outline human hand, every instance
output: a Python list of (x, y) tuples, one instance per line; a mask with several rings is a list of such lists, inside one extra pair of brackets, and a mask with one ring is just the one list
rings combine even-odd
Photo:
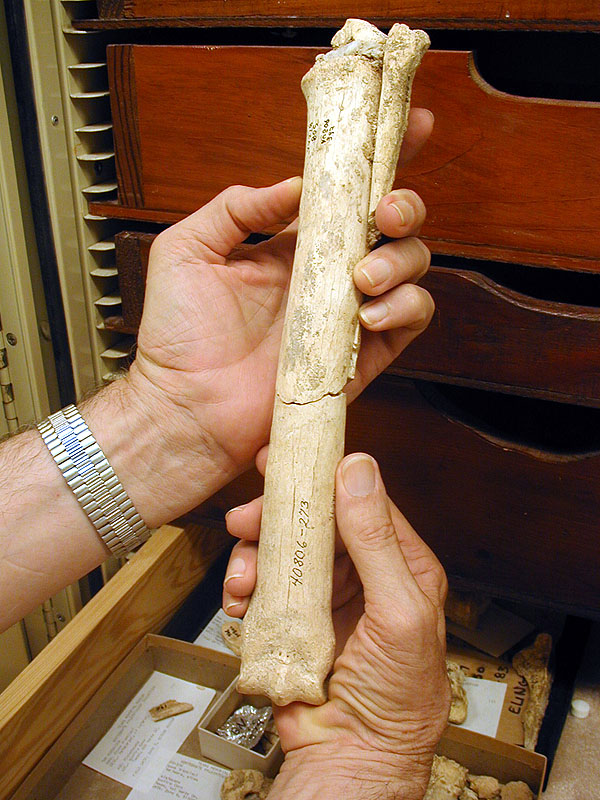
[[(297, 702), (275, 710), (276, 721), (286, 759), (274, 787), (286, 796), (302, 797), (308, 774), (314, 796), (328, 797), (318, 791), (343, 789), (351, 778), (361, 784), (360, 794), (353, 785), (350, 796), (378, 796), (377, 790), (385, 789), (384, 797), (422, 798), (427, 786), (434, 749), (448, 721), (449, 687), (445, 664), (445, 623), (443, 610), (448, 584), (439, 561), (387, 496), (376, 462), (364, 453), (343, 458), (336, 473), (336, 517), (339, 533), (334, 575), (333, 610), (337, 655), (328, 689), (328, 701), (318, 708)], [(227, 515), (228, 531), (242, 539), (232, 551), (225, 581), (223, 604), (228, 614), (243, 617), (256, 579), (256, 553), (262, 501), (258, 498)], [(262, 452), (257, 466), (263, 470), (265, 458)]]
[[(151, 248), (144, 312), (139, 332), (137, 355), (127, 379), (169, 448), (172, 461), (148, 470), (136, 493), (137, 505), (148, 524), (156, 526), (186, 512), (247, 468), (269, 435), (279, 348), (296, 237), (295, 223), (267, 242), (243, 249), (239, 247), (252, 231), (261, 231), (287, 219), (297, 213), (302, 181), (298, 177), (266, 188), (231, 187), (195, 213), (160, 234)], [(429, 268), (429, 250), (415, 237), (426, 217), (423, 203), (413, 191), (401, 190), (384, 197), (377, 208), (376, 223), (385, 235), (400, 238), (377, 249), (377, 261), (368, 257), (355, 267), (355, 283), (362, 292), (383, 302), (384, 318), (374, 322), (375, 301), (368, 302), (360, 309), (364, 335), (355, 378), (346, 389), (350, 401), (427, 326), (433, 312), (433, 302), (425, 290), (412, 284)], [(401, 157), (403, 163), (418, 151), (431, 132), (433, 116), (422, 108), (412, 111)], [(377, 284), (373, 267), (376, 263), (388, 274)]]

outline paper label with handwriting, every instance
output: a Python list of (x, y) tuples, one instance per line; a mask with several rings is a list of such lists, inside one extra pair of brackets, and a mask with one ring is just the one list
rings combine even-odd
[(142, 789), (135, 787), (126, 799), (129, 800), (188, 800), (220, 800), (220, 790), (224, 779), (230, 771), (221, 767), (181, 755), (177, 753), (168, 763), (151, 787)]
[[(146, 682), (124, 709), (108, 731), (83, 761), (85, 765), (127, 786), (133, 787), (142, 782), (146, 786), (151, 785), (162, 772), (183, 742), (198, 723), (201, 716), (215, 695), (215, 691), (160, 672), (153, 672)], [(156, 722), (150, 716), (149, 709), (171, 699), (191, 704), (194, 710)]]
[(222, 630), (223, 624), (234, 621), (240, 621), (235, 618), (229, 616), (220, 608), (193, 643), (199, 645), (225, 653), (232, 654), (232, 650), (225, 642), (222, 635)]
[(507, 688), (505, 683), (470, 677), (466, 677), (463, 684), (468, 698), (468, 710), (467, 719), (459, 726), (488, 736), (495, 737), (498, 729)]

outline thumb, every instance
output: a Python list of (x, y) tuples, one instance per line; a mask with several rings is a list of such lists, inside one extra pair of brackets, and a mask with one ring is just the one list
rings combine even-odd
[(403, 598), (414, 595), (415, 581), (403, 555), (391, 513), (390, 506), (377, 463), (367, 454), (359, 453), (348, 456), (341, 461), (336, 474), (336, 519), (340, 534), (362, 582), (366, 603), (389, 606), (391, 598), (402, 603)]
[(226, 258), (232, 250), (254, 232), (260, 232), (291, 217), (298, 209), (302, 185), (302, 178), (294, 177), (268, 187), (258, 188), (243, 186), (233, 186), (226, 189), (200, 209), (177, 224), (178, 231), (192, 236), (216, 255)]

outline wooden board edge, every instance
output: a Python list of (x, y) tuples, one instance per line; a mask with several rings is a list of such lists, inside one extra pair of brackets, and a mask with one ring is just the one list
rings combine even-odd
[(139, 551), (28, 666), (0, 696), (0, 799), (7, 798), (42, 757), (106, 678), (146, 633), (160, 629), (227, 546), (226, 537), (219, 531), (194, 525), (183, 528), (164, 526)]

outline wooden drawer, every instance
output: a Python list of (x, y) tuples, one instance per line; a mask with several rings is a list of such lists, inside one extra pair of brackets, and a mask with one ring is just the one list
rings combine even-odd
[[(416, 376), (423, 379), (447, 381), (580, 404), (600, 405), (600, 308), (539, 300), (506, 288), (477, 272), (433, 267), (420, 283), (430, 291), (436, 303), (436, 313), (428, 330), (413, 343), (389, 369), (391, 373)], [(122, 319), (108, 323), (125, 332), (136, 333), (141, 317), (149, 250), (154, 236), (150, 234), (125, 231), (115, 237), (116, 257), (122, 303)]]
[[(600, 239), (596, 233), (600, 216), (600, 163), (596, 157), (600, 126), (600, 104), (532, 99), (511, 96), (491, 88), (479, 77), (469, 52), (427, 52), (414, 84), (413, 103), (431, 108), (437, 118), (432, 140), (396, 182), (417, 190), (425, 200), (430, 215), (422, 233), (434, 252), (589, 271), (600, 271)], [(231, 183), (267, 184), (302, 172), (305, 130), (305, 105), (299, 82), (320, 50), (294, 47), (192, 47), (119, 45), (107, 48), (120, 202), (93, 204), (95, 213), (169, 223), (192, 211)]]
[[(439, 557), (454, 583), (478, 587), (498, 595), (600, 616), (600, 551), (597, 544), (600, 513), (600, 411), (448, 387), (455, 395), (425, 397), (417, 384), (388, 376), (375, 382), (349, 409), (347, 452), (363, 450), (378, 458), (390, 496)], [(200, 509), (205, 516), (218, 518), (231, 507), (246, 502), (261, 491), (259, 478), (253, 472), (234, 483)], [(460, 405), (454, 399), (463, 392)]]
[(431, 292), (436, 304), (435, 315), (428, 329), (396, 361), (389, 370), (398, 374), (408, 374), (429, 380), (439, 380), (580, 404), (600, 405), (600, 308), (540, 300), (506, 288), (477, 272), (433, 267), (419, 283)]
[(98, 0), (99, 24), (111, 20), (120, 26), (146, 24), (178, 26), (188, 26), (194, 23), (208, 25), (335, 26), (342, 23), (348, 17), (362, 17), (382, 26), (390, 25), (399, 20), (410, 24), (432, 27), (508, 28), (533, 27), (540, 29), (591, 29), (599, 10), (591, 0), (572, 0), (567, 4), (558, 0), (519, 0), (510, 4), (510, 11), (493, 0), (456, 0), (451, 4), (440, 4), (438, 0), (404, 1), (401, 5), (370, 0), (280, 0), (275, 4), (266, 0), (238, 0), (234, 3), (223, 0), (111, 0)]
[[(208, 569), (230, 546), (229, 538), (218, 531), (190, 525), (185, 528), (170, 526), (162, 527), (95, 596), (25, 669), (0, 696), (0, 800), (10, 798), (15, 790), (111, 673), (145, 634), (161, 630), (190, 593), (206, 577)], [(40, 794), (38, 800), (46, 800), (46, 795)]]

